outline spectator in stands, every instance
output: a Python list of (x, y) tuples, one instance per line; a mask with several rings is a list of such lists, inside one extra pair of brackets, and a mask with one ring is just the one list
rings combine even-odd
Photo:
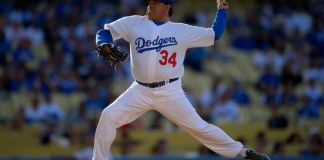
[(50, 93), (54, 85), (55, 84), (51, 83), (51, 75), (48, 73), (47, 72), (45, 68), (46, 68), (45, 66), (44, 68), (40, 68), (40, 70), (36, 71), (37, 73), (33, 82), (32, 89), (35, 92), (45, 95)]
[(214, 78), (212, 82), (212, 86), (208, 88), (203, 91), (200, 97), (202, 107), (204, 107), (204, 108), (215, 104), (215, 103), (219, 101), (220, 98), (224, 93), (227, 87), (223, 82), (221, 77), (218, 76)]
[[(314, 16), (314, 24), (313, 29), (311, 29), (309, 33), (307, 35), (307, 41), (308, 41), (310, 46), (312, 50), (311, 52), (314, 56), (315, 57), (319, 58), (324, 56), (323, 49), (324, 51), (324, 45), (323, 47), (324, 41), (324, 27), (323, 16)], [(314, 4), (319, 6), (316, 7), (321, 7), (324, 5), (318, 4)]]
[(55, 124), (60, 123), (58, 122), (62, 120), (64, 114), (61, 109), (59, 105), (55, 102), (52, 99), (52, 95), (50, 94), (46, 94), (44, 100), (45, 101), (41, 104), (40, 108), (42, 116), (42, 119), (47, 122)]
[(94, 112), (102, 110), (103, 108), (107, 106), (106, 101), (100, 97), (99, 97), (98, 93), (99, 94), (96, 90), (91, 90), (89, 95), (87, 95), (86, 99), (85, 97), (85, 102), (84, 102), (87, 108), (90, 112)]
[(280, 84), (280, 79), (279, 75), (274, 72), (273, 68), (269, 65), (267, 66), (266, 66), (264, 70), (258, 80), (256, 84), (258, 90), (262, 92), (263, 92), (269, 88), (270, 87), (274, 89), (278, 89), (277, 88)]
[(31, 47), (31, 43), (29, 39), (25, 38), (24, 38), (19, 41), (17, 48), (16, 47), (12, 54), (12, 61), (24, 63), (30, 62), (30, 61), (34, 60), (35, 56), (35, 54)]
[(86, 132), (88, 134), (86, 135), (90, 135), (94, 136), (97, 126), (99, 119), (97, 116), (95, 116), (91, 117), (91, 118), (88, 122), (88, 127)]
[(281, 82), (280, 80), (281, 85), (283, 85), (285, 87), (291, 87), (292, 90), (294, 88), (302, 82), (302, 75), (301, 77), (300, 73), (295, 73), (292, 68), (292, 64), (290, 63), (286, 63), (283, 67), (283, 68), (280, 75), (280, 78)]
[(264, 71), (267, 66), (271, 66), (271, 59), (272, 51), (270, 47), (265, 47), (267, 48), (256, 50), (257, 51), (253, 52), (253, 56), (252, 60), (253, 66), (257, 71), (261, 71), (261, 73)]
[(284, 115), (279, 112), (278, 107), (271, 107), (271, 113), (272, 113), (270, 118), (268, 120), (268, 128), (273, 129), (283, 129), (288, 127), (288, 119)]
[(92, 118), (85, 105), (83, 101), (81, 101), (78, 105), (78, 106), (71, 107), (66, 113), (66, 115), (64, 119), (64, 127), (63, 134), (68, 138), (69, 138), (71, 144), (74, 144), (78, 142), (80, 138), (81, 138), (88, 135), (87, 130), (89, 128), (87, 128), (92, 119), (90, 118)]
[(312, 101), (310, 97), (306, 96), (303, 96), (301, 100), (302, 100), (302, 102), (301, 106), (298, 107), (296, 111), (299, 118), (308, 119), (315, 119), (319, 118), (320, 114), (319, 112), (319, 108), (317, 104), (313, 101)]
[[(320, 81), (319, 81), (321, 84), (324, 85), (324, 67), (323, 66), (320, 73)], [(323, 101), (324, 101), (324, 95), (323, 95), (323, 98), (322, 97)], [(324, 57), (322, 61), (324, 62)], [(324, 102), (323, 103), (324, 103)]]
[[(82, 137), (82, 139), (80, 143), (80, 149), (76, 150), (73, 155), (74, 159), (77, 160), (88, 160), (92, 159), (93, 153), (93, 136), (85, 135), (87, 136)], [(110, 151), (108, 155), (109, 160), (113, 160), (113, 157)]]
[(40, 25), (36, 22), (31, 22), (31, 26), (30, 24), (26, 29), (26, 35), (30, 40), (32, 44), (33, 45), (37, 46), (42, 44), (44, 41), (44, 34), (43, 30)]
[(81, 101), (76, 107), (72, 107), (68, 112), (67, 110), (66, 118), (66, 122), (69, 123), (74, 124), (79, 123), (83, 124), (87, 123), (90, 119), (90, 112), (89, 114), (88, 109), (83, 101)]
[(230, 89), (232, 93), (232, 99), (238, 103), (240, 105), (246, 105), (250, 104), (250, 97), (248, 93), (244, 87), (241, 83), (242, 82), (237, 81), (233, 81), (231, 86)]
[(324, 147), (323, 138), (320, 133), (318, 129), (312, 128), (313, 131), (311, 131), (310, 139), (309, 140), (307, 146), (308, 147), (303, 150), (302, 150), (301, 154), (305, 156), (320, 156), (324, 154), (323, 145)]
[(274, 104), (278, 104), (278, 100), (279, 96), (277, 90), (280, 84), (280, 77), (274, 72), (273, 68), (269, 65), (265, 67), (265, 68), (258, 80), (256, 84), (256, 88), (260, 91), (261, 96), (260, 97), (260, 101), (262, 105), (270, 105), (274, 103)]
[(70, 70), (60, 71), (61, 74), (59, 74), (57, 87), (59, 92), (63, 93), (72, 94), (70, 93), (75, 93), (78, 89), (78, 81), (77, 81), (75, 73)]
[(25, 107), (24, 112), (24, 122), (28, 124), (39, 123), (41, 122), (43, 117), (40, 105), (40, 101), (39, 98), (36, 97), (32, 99), (31, 105)]
[(9, 23), (4, 27), (4, 32), (6, 40), (12, 43), (16, 43), (20, 42), (23, 38), (26, 38), (26, 31), (20, 19), (14, 20), (10, 20), (8, 16)]
[(75, 69), (76, 73), (76, 77), (74, 78), (80, 78), (81, 82), (87, 81), (88, 78), (90, 78), (90, 75), (92, 71), (91, 69), (92, 65), (87, 58), (83, 53), (79, 53), (75, 55), (74, 62), (75, 60), (74, 65), (76, 66)]
[(204, 49), (205, 48), (190, 48), (192, 49), (188, 49), (187, 52), (184, 62), (184, 65), (190, 67), (195, 71), (199, 73), (203, 73), (204, 71), (203, 64), (206, 53)]
[(190, 12), (186, 12), (184, 16), (182, 21), (187, 24), (193, 25), (197, 25), (198, 21), (197, 17), (196, 16), (195, 12), (189, 11)]
[(61, 123), (59, 122), (62, 120), (63, 116), (64, 113), (62, 111), (60, 107), (57, 103), (52, 101), (52, 95), (50, 94), (46, 94), (44, 98), (44, 102), (42, 103), (40, 107), (40, 111), (42, 116), (42, 124), (40, 127), (40, 138), (39, 136), (42, 145), (49, 145), (52, 141), (54, 135), (58, 134), (57, 132), (59, 127)]
[(163, 127), (163, 115), (158, 112), (154, 112), (152, 123), (150, 123), (150, 129), (153, 130), (161, 130)]
[[(8, 88), (10, 92), (27, 92), (31, 91), (32, 86), (33, 82), (33, 76), (29, 70), (24, 66), (26, 65), (23, 65), (19, 67), (16, 66), (11, 68), (9, 67), (8, 69), (12, 71), (12, 73), (9, 72), (10, 80)], [(20, 66), (17, 64), (16, 64), (16, 65)]]
[(307, 56), (308, 52), (306, 45), (307, 45), (305, 41), (301, 42), (298, 42), (291, 44), (292, 46), (287, 52), (285, 55), (285, 62), (286, 62), (281, 73), (282, 83), (288, 82), (292, 82), (293, 86), (296, 86), (302, 83), (303, 76), (303, 72), (300, 72), (304, 70), (308, 63), (308, 58), (304, 58)]
[[(5, 72), (0, 73), (0, 98), (1, 102), (3, 100), (9, 100), (9, 93), (7, 91), (7, 87), (9, 82), (9, 78), (7, 74), (5, 73), (8, 71), (3, 71)], [(6, 69), (6, 67), (3, 68)]]
[(313, 20), (309, 12), (305, 10), (305, 9), (304, 5), (300, 4), (301, 3), (295, 5), (293, 12), (290, 18), (294, 24), (293, 23), (294, 29), (293, 29), (289, 31), (293, 31), (295, 30), (302, 34), (303, 35), (307, 34), (312, 28)]
[(269, 86), (265, 86), (263, 92), (261, 92), (260, 99), (261, 104), (264, 105), (268, 106), (277, 105), (279, 104), (280, 96), (277, 90), (273, 86), (267, 85)]
[(167, 149), (168, 147), (167, 140), (163, 138), (160, 138), (154, 145), (151, 150), (152, 155), (157, 156), (167, 156), (168, 154), (168, 149)]
[(279, 94), (279, 95), (278, 99), (279, 97), (278, 103), (280, 106), (293, 107), (297, 104), (298, 99), (297, 94), (296, 94), (294, 89), (291, 83), (287, 83), (282, 85), (282, 89)]
[(95, 137), (91, 136), (84, 136), (86, 137), (82, 137), (81, 144), (81, 148), (75, 152), (74, 153), (74, 158), (77, 160), (88, 160), (92, 159), (93, 152), (93, 148), (92, 146), (93, 142), (93, 138)]
[(306, 68), (304, 72), (303, 77), (304, 82), (308, 83), (310, 81), (318, 82), (320, 79), (321, 73), (321, 69), (319, 65), (319, 61), (317, 57), (312, 57), (314, 58), (311, 58), (309, 63), (310, 63), (307, 68)]
[(235, 34), (233, 34), (231, 41), (232, 46), (236, 48), (248, 51), (254, 48), (255, 46), (255, 39), (252, 35), (251, 28), (250, 28), (246, 25), (248, 24), (242, 23), (236, 29)]
[(52, 142), (54, 135), (56, 135), (57, 134), (58, 124), (53, 121), (52, 121), (46, 120), (48, 121), (43, 121), (42, 126), (40, 126), (40, 136), (39, 134), (40, 141), (42, 145), (48, 145)]
[(265, 152), (266, 149), (269, 144), (269, 141), (265, 132), (263, 131), (259, 131), (256, 136), (255, 143), (256, 141), (255, 148), (256, 150), (260, 152)]
[(301, 136), (299, 132), (295, 132), (291, 133), (288, 137), (286, 141), (287, 144), (303, 144), (304, 140), (302, 136)]
[(232, 98), (231, 100), (232, 94), (232, 93), (228, 88), (223, 95), (221, 97), (218, 103), (215, 104), (211, 112), (211, 117), (212, 121), (217, 123), (234, 122), (241, 122), (242, 120), (242, 115), (240, 114), (240, 110), (238, 105)]
[[(254, 31), (254, 36), (256, 40), (255, 48), (259, 49), (260, 51), (258, 52), (262, 54), (264, 50), (264, 53), (269, 53), (269, 50), (270, 52), (273, 45), (273, 42), (271, 40), (271, 34), (270, 36), (269, 31), (257, 29), (255, 30)], [(255, 22), (252, 18), (250, 22), (254, 22), (256, 26), (257, 25), (261, 25), (257, 22)], [(262, 56), (258, 58), (263, 58)], [(254, 62), (258, 62), (258, 61), (254, 61)], [(258, 59), (260, 60), (262, 60), (263, 59)], [(267, 28), (270, 29), (270, 28), (271, 27)], [(256, 60), (258, 60), (257, 59), (253, 59)], [(259, 61), (259, 62), (263, 62), (261, 61)], [(253, 57), (256, 58), (258, 57)], [(257, 16), (256, 14), (255, 16)], [(259, 63), (261, 64), (263, 63)], [(253, 16), (253, 13), (252, 14)]]
[(14, 114), (11, 120), (10, 121), (9, 129), (13, 130), (14, 131), (21, 131), (23, 129), (24, 117), (24, 108), (22, 107), (20, 107)]
[(121, 155), (124, 156), (126, 156), (130, 154), (132, 150), (139, 142), (135, 140), (129, 136), (129, 132), (128, 131), (124, 131), (121, 133), (121, 137), (119, 142)]
[(281, 156), (286, 156), (285, 145), (283, 142), (275, 142), (274, 146), (273, 144), (273, 148), (272, 155), (274, 156), (278, 156), (283, 157)]
[(7, 63), (7, 58), (8, 54), (11, 49), (11, 43), (6, 40), (5, 37), (4, 33), (0, 28), (0, 66), (3, 66), (7, 64), (8, 62)]
[(201, 118), (208, 122), (211, 122), (211, 113), (210, 115), (212, 108), (213, 110), (213, 106), (212, 105), (203, 107), (199, 102), (196, 106), (197, 106), (196, 109), (197, 113), (201, 116)]
[(281, 38), (276, 38), (274, 41), (274, 51), (271, 58), (271, 64), (273, 68), (275, 74), (280, 74), (282, 70), (284, 65), (286, 62), (285, 58), (284, 58), (287, 53), (286, 54), (286, 50), (285, 39)]
[(125, 6), (128, 7), (139, 7), (141, 3), (141, 1), (139, 0), (121, 0), (121, 2), (120, 3)]
[(322, 101), (322, 91), (316, 80), (312, 79), (310, 79), (307, 83), (307, 84), (304, 90), (304, 95), (308, 97), (309, 99), (310, 97), (310, 101), (311, 101), (317, 105), (319, 105)]

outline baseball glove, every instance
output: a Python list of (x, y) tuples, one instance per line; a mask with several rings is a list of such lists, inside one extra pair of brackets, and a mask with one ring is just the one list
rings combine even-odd
[(123, 49), (118, 46), (113, 44), (114, 43), (102, 43), (97, 46), (96, 50), (98, 54), (101, 57), (105, 60), (109, 62), (112, 65), (116, 67), (117, 65), (122, 63), (127, 60), (127, 59), (129, 56), (129, 54), (123, 50)]

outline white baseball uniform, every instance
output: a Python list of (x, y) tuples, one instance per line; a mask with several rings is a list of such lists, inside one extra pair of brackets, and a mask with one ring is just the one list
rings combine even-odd
[[(116, 128), (131, 122), (150, 110), (155, 110), (159, 112), (189, 133), (203, 144), (220, 155), (231, 158), (235, 158), (243, 146), (240, 142), (235, 141), (231, 138), (219, 128), (206, 122), (199, 116), (194, 108), (187, 99), (181, 85), (181, 77), (183, 77), (184, 71), (183, 62), (187, 48), (210, 46), (214, 44), (214, 31), (210, 28), (203, 28), (180, 23), (167, 22), (161, 25), (157, 25), (146, 16), (128, 16), (106, 25), (105, 28), (110, 30), (114, 41), (122, 37), (130, 43), (130, 48), (131, 68), (133, 76), (136, 80), (128, 89), (103, 111), (96, 131), (94, 149), (94, 160), (103, 160), (107, 158), (110, 147), (116, 135)], [(161, 86), (154, 88), (142, 85), (141, 83), (151, 83), (154, 82), (163, 82)]]

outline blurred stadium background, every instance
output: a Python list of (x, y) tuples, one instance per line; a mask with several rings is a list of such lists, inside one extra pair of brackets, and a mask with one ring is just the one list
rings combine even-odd
[[(225, 34), (213, 47), (189, 49), (185, 62), (186, 71), (182, 83), (189, 99), (203, 118), (225, 130), (232, 137), (250, 147), (268, 154), (274, 159), (324, 159), (324, 146), (323, 142), (324, 122), (324, 4), (324, 0), (228, 0), (230, 7), (228, 14), (228, 22)], [(117, 71), (92, 53), (95, 47), (95, 34), (103, 25), (126, 15), (145, 14), (146, 4), (140, 0), (11, 0), (0, 2), (0, 159), (89, 159), (92, 153), (92, 140), (101, 110), (110, 103), (128, 87), (133, 80), (130, 75), (129, 64), (120, 65)], [(224, 159), (210, 151), (157, 112), (151, 111), (139, 119), (118, 129), (118, 135), (112, 147), (111, 154), (115, 160), (140, 159)], [(216, 0), (176, 0), (173, 21), (208, 27), (212, 24), (216, 9)], [(128, 48), (128, 43), (119, 39), (118, 45)]]

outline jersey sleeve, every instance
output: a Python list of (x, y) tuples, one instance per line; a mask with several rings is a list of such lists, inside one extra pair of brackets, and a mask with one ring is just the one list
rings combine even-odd
[(137, 20), (136, 19), (134, 16), (128, 16), (121, 18), (111, 23), (103, 25), (105, 29), (109, 29), (111, 32), (111, 33), (113, 40), (117, 40), (121, 38), (123, 38), (127, 41), (129, 41), (129, 36), (131, 31), (131, 27), (133, 22)]
[(184, 25), (185, 29), (183, 30), (186, 38), (187, 47), (189, 48), (202, 47), (210, 46), (214, 44), (214, 41), (215, 33), (212, 28), (207, 28), (195, 26), (188, 25)]

